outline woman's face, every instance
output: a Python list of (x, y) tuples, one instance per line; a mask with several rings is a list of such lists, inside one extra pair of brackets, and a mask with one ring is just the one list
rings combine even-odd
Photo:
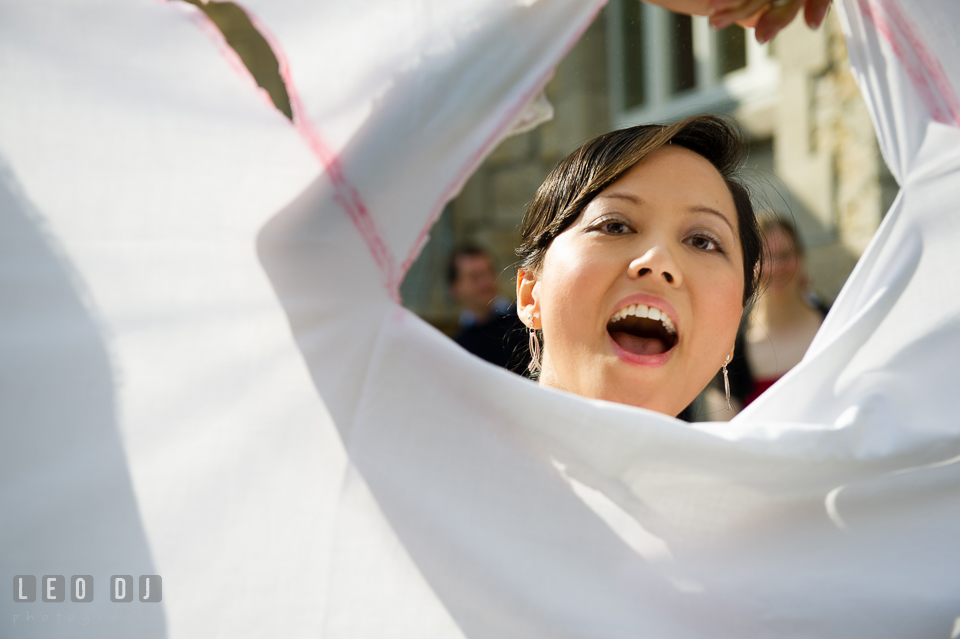
[(579, 218), (550, 244), (539, 274), (524, 274), (518, 283), (518, 310), (529, 326), (528, 314), (534, 313), (533, 326), (543, 329), (544, 344), (541, 383), (589, 397), (630, 404), (676, 416), (705, 387), (731, 353), (742, 312), (743, 266), (736, 209), (730, 192), (718, 171), (703, 157), (682, 147), (668, 146), (657, 150), (598, 195), (586, 208)]

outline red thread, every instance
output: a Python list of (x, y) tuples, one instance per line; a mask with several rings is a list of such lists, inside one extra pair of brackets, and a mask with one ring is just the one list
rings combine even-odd
[(278, 40), (256, 16), (247, 11), (250, 21), (266, 40), (278, 61), (280, 74), (285, 84), (290, 102), (294, 127), (321, 163), (335, 190), (334, 199), (346, 212), (363, 239), (380, 271), (383, 285), (389, 296), (396, 302), (400, 303), (399, 288), (403, 277), (397, 274), (396, 261), (375, 220), (369, 211), (356, 188), (346, 179), (338, 156), (325, 141), (307, 114), (293, 80), (288, 59)]
[[(279, 42), (260, 20), (247, 9), (236, 3), (244, 11), (271, 48), (278, 61), (280, 75), (284, 82), (290, 102), (294, 127), (323, 166), (335, 190), (334, 199), (346, 212), (363, 239), (380, 271), (384, 288), (395, 302), (400, 303), (399, 288), (406, 273), (428, 239), (429, 230), (456, 189), (483, 158), (523, 107), (529, 103), (544, 86), (549, 78), (552, 68), (547, 71), (513, 108), (509, 110), (495, 128), (493, 133), (462, 167), (456, 178), (448, 184), (413, 244), (406, 258), (398, 269), (395, 257), (383, 238), (383, 234), (356, 189), (346, 178), (338, 156), (323, 139), (317, 128), (309, 119), (293, 80), (288, 59)], [(261, 89), (233, 49), (227, 45), (221, 33), (202, 11), (197, 11), (198, 23), (216, 41), (221, 52), (236, 71), (256, 87), (258, 94), (263, 94), (269, 101), (269, 96)], [(564, 47), (564, 56), (574, 46), (591, 22), (586, 20)], [(593, 18), (599, 10), (601, 5), (595, 8)]]
[[(381, 273), (382, 284), (392, 299), (400, 303), (399, 288), (403, 276), (397, 277), (396, 261), (387, 245), (384, 241), (375, 221), (355, 188), (345, 178), (338, 156), (325, 142), (307, 115), (295, 87), (287, 58), (277, 39), (257, 17), (239, 3), (235, 3), (247, 16), (253, 26), (264, 38), (278, 60), (279, 71), (286, 87), (293, 117), (293, 125), (324, 168), (335, 189), (334, 199), (345, 211), (364, 240)], [(239, 56), (229, 45), (220, 30), (204, 12), (189, 4), (191, 10), (188, 14), (193, 22), (210, 37), (233, 70), (274, 110), (275, 106), (267, 92), (260, 87)]]
[(960, 126), (960, 101), (939, 60), (927, 50), (918, 34), (915, 26), (893, 0), (888, 0), (884, 5), (874, 0), (857, 0), (862, 13), (885, 39), (901, 62), (908, 76), (934, 120), (949, 125)]

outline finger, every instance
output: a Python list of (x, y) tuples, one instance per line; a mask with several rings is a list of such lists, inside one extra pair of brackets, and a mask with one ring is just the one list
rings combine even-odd
[(830, 0), (806, 0), (804, 9), (805, 19), (810, 28), (815, 29), (821, 26), (829, 10)]
[(745, 19), (741, 20), (737, 20), (736, 23), (742, 27), (751, 29), (755, 28), (759, 20), (762, 16), (767, 10), (766, 6), (759, 11)]
[(770, 8), (760, 17), (755, 28), (755, 36), (758, 42), (763, 43), (767, 42), (771, 39), (792, 21), (796, 16), (803, 4), (803, 0), (786, 0), (785, 2), (775, 3), (771, 3)]
[(769, 4), (769, 0), (749, 0), (733, 3), (725, 3), (720, 0), (710, 3), (710, 25), (717, 29), (721, 29), (739, 21), (746, 20), (760, 12), (763, 8)]
[(709, 10), (715, 13), (734, 11), (739, 11), (750, 5), (760, 4), (761, 5), (768, 4), (770, 0), (708, 0), (708, 6)]

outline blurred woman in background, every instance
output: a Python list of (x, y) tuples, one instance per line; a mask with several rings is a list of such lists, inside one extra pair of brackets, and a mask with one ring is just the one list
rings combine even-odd
[(729, 367), (731, 379), (732, 394), (741, 401), (741, 407), (747, 406), (802, 359), (824, 319), (827, 309), (812, 295), (804, 261), (804, 250), (795, 227), (786, 218), (768, 217), (760, 220), (764, 249), (761, 293), (739, 337), (734, 360)]

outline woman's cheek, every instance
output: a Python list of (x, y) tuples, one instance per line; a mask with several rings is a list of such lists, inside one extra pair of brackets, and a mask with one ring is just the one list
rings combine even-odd
[(722, 277), (716, 277), (702, 290), (707, 299), (705, 306), (710, 308), (709, 317), (699, 319), (708, 321), (712, 318), (716, 323), (717, 333), (713, 338), (722, 342), (729, 341), (729, 347), (733, 345), (737, 328), (741, 319), (743, 310), (742, 304), (743, 278), (730, 273), (724, 273)]

